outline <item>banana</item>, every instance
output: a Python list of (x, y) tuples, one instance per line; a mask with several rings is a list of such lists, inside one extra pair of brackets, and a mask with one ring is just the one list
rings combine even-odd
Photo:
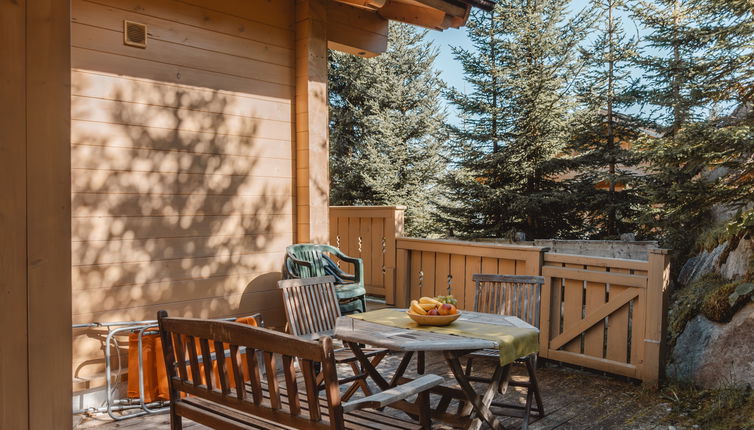
[(422, 297), (419, 299), (419, 303), (422, 304), (431, 304), (435, 306), (437, 306), (443, 304), (439, 301), (433, 298), (427, 297)]
[(426, 315), (427, 313), (419, 304), (417, 300), (412, 300), (410, 306), (410, 310), (414, 313), (420, 315)]
[(423, 308), (426, 311), (428, 311), (437, 307), (438, 306), (432, 303), (419, 303), (419, 306)]

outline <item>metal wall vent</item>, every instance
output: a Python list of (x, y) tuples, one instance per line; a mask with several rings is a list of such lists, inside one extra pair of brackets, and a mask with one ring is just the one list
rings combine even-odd
[(126, 20), (124, 20), (124, 44), (130, 46), (142, 48), (146, 48), (147, 44), (147, 26), (144, 24)]

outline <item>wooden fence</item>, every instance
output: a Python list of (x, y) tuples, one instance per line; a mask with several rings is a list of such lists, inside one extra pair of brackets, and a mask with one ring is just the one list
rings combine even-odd
[(544, 248), (526, 246), (500, 245), (485, 243), (407, 238), (400, 238), (396, 241), (398, 259), (397, 264), (396, 305), (405, 306), (411, 298), (452, 294), (458, 301), (459, 309), (472, 309), (474, 300), (474, 284), (471, 276), (476, 273), (539, 275)]
[(384, 296), (388, 304), (405, 307), (411, 298), (451, 294), (458, 298), (460, 309), (473, 309), (474, 285), (470, 276), (476, 273), (487, 273), (519, 275), (540, 275), (546, 277), (541, 299), (540, 342), (540, 355), (545, 358), (640, 379), (651, 385), (656, 384), (660, 375), (661, 346), (664, 330), (665, 293), (669, 282), (669, 258), (667, 250), (650, 249), (648, 261), (607, 258), (551, 253), (542, 247), (413, 238), (402, 237), (404, 207), (330, 207), (331, 243), (347, 254), (364, 258), (368, 293)]

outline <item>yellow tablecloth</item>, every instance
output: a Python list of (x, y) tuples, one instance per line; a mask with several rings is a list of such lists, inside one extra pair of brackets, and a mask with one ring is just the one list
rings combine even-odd
[(538, 341), (539, 335), (538, 330), (534, 329), (466, 321), (460, 319), (449, 325), (440, 327), (434, 326), (420, 326), (405, 313), (394, 309), (383, 309), (364, 313), (348, 315), (351, 317), (374, 323), (400, 328), (428, 331), (438, 333), (490, 340), (499, 343), (500, 359), (500, 365), (506, 365), (519, 358), (538, 352)]

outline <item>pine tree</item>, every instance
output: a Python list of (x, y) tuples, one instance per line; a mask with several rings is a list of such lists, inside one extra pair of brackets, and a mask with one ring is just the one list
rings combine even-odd
[[(648, 229), (662, 239), (664, 245), (675, 249), (677, 257), (683, 257), (692, 251), (698, 240), (713, 224), (712, 208), (744, 209), (754, 202), (754, 168), (751, 157), (754, 152), (754, 117), (746, 107), (752, 104), (754, 91), (754, 12), (737, 0), (667, 0), (656, 7), (643, 4), (635, 13), (653, 32), (650, 41), (657, 54), (644, 57), (640, 64), (652, 72), (651, 102), (661, 108), (668, 123), (667, 133), (660, 139), (647, 139), (641, 144), (645, 158), (652, 165), (652, 174), (647, 178), (646, 189), (652, 205), (644, 217)], [(718, 114), (722, 108), (731, 110), (737, 105), (742, 108), (736, 116), (722, 117)]]
[(462, 114), (466, 122), (454, 130), (456, 168), (449, 180), (450, 194), (448, 200), (456, 204), (445, 208), (452, 234), (463, 236), (487, 236), (504, 237), (521, 230), (530, 238), (555, 237), (573, 229), (573, 221), (563, 216), (563, 208), (568, 206), (557, 182), (553, 180), (560, 165), (549, 161), (561, 152), (565, 141), (570, 108), (569, 87), (577, 70), (576, 49), (583, 36), (587, 23), (583, 13), (568, 19), (568, 0), (502, 0), (497, 2), (493, 13), (474, 12), (466, 27), (475, 50), (454, 49), (455, 58), (462, 63), (466, 79), (472, 88), (469, 94), (450, 91), (449, 99)]
[(437, 51), (426, 39), (426, 32), (404, 24), (391, 23), (387, 52), (375, 58), (365, 59), (347, 54), (331, 52), (329, 80), (330, 121), (331, 203), (337, 205), (406, 205), (406, 232), (411, 235), (426, 237), (436, 233), (436, 197), (439, 193), (438, 178), (442, 177), (446, 167), (443, 149), (448, 136), (445, 127), (445, 112), (441, 103), (443, 83), (434, 67)]
[(585, 69), (577, 81), (577, 98), (580, 109), (576, 113), (571, 132), (572, 136), (565, 152), (569, 157), (567, 164), (573, 171), (575, 176), (568, 181), (568, 186), (578, 203), (573, 206), (573, 210), (584, 215), (584, 224), (579, 234), (585, 237), (614, 238), (623, 233), (636, 231), (635, 219), (640, 198), (635, 183), (635, 167), (638, 163), (638, 158), (632, 148), (632, 142), (641, 134), (642, 124), (637, 119), (619, 113), (636, 103), (635, 82), (631, 75), (632, 61), (636, 59), (638, 41), (628, 39), (623, 29), (621, 21), (616, 15), (627, 6), (622, 0), (595, 0), (592, 4), (592, 10), (597, 14), (599, 26), (597, 36), (588, 48), (582, 50)]

